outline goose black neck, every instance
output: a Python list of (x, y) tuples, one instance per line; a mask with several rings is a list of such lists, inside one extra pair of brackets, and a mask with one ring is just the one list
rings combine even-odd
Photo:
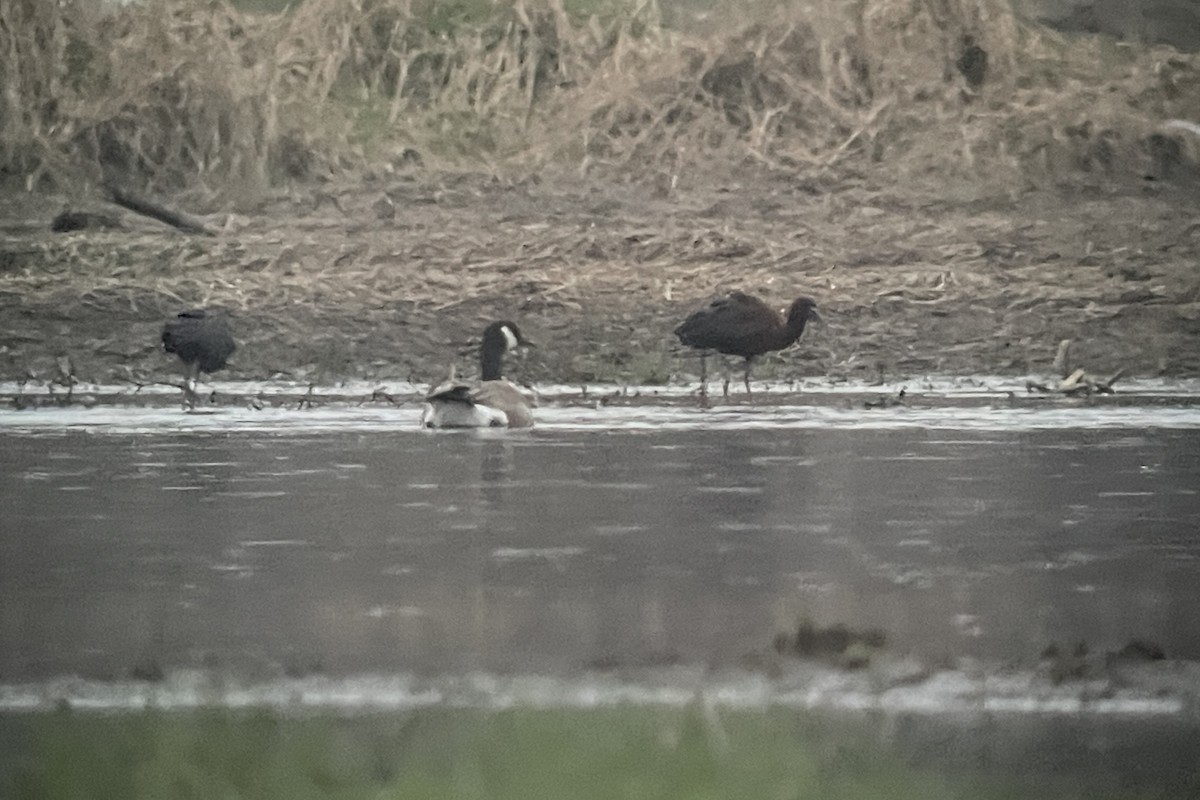
[(502, 360), (505, 348), (504, 342), (486, 338), (481, 344), (481, 380), (486, 381), (500, 380), (502, 376)]

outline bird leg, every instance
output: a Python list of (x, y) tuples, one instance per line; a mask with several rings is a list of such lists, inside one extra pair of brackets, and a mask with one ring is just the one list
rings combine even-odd
[(183, 385), (184, 400), (184, 404), (187, 410), (194, 410), (196, 406), (197, 398), (196, 388), (198, 384), (199, 364), (194, 362), (188, 368)]
[(702, 351), (700, 355), (700, 396), (703, 400), (707, 398), (707, 380), (706, 357), (706, 353)]
[(753, 357), (747, 357), (746, 360), (744, 378), (744, 383), (748, 397), (751, 393), (750, 380), (750, 373), (753, 362)]

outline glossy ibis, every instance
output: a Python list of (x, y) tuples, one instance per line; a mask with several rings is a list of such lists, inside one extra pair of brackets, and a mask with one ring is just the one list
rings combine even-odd
[(750, 394), (750, 372), (754, 359), (762, 354), (787, 348), (800, 338), (809, 319), (820, 319), (813, 298), (802, 296), (793, 301), (785, 316), (760, 299), (736, 290), (693, 313), (673, 331), (682, 344), (701, 351), (701, 395), (707, 395), (706, 355), (709, 350), (746, 359), (744, 379), (746, 390)]
[(196, 398), (196, 385), (200, 373), (213, 373), (225, 367), (229, 357), (236, 349), (226, 309), (216, 307), (185, 310), (165, 323), (160, 336), (164, 352), (176, 354), (186, 368), (184, 388), (185, 401), (189, 407), (194, 407)]

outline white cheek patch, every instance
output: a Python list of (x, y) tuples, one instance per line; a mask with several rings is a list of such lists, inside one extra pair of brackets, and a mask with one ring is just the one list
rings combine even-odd
[(519, 342), (513, 330), (509, 326), (505, 325), (500, 327), (505, 338), (507, 350), (512, 350), (519, 346)]

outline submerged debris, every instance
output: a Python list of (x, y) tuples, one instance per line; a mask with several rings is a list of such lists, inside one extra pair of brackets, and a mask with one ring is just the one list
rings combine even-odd
[(1054, 371), (1059, 377), (1057, 384), (1051, 381), (1041, 382), (1030, 380), (1026, 382), (1027, 392), (1056, 393), (1070, 396), (1114, 393), (1113, 384), (1126, 372), (1124, 367), (1118, 369), (1106, 378), (1100, 379), (1079, 368), (1071, 371), (1070, 350), (1072, 340), (1064, 339), (1060, 342), (1053, 366)]
[(1041, 653), (1039, 669), (1055, 686), (1068, 681), (1083, 680), (1092, 676), (1093, 671), (1088, 659), (1089, 651), (1086, 642), (1080, 641), (1070, 648), (1062, 648), (1056, 643), (1051, 643)]
[(1061, 647), (1056, 643), (1051, 643), (1041, 652), (1039, 669), (1053, 684), (1058, 685), (1066, 682), (1090, 680), (1115, 677), (1112, 670), (1124, 665), (1162, 661), (1166, 659), (1165, 650), (1158, 644), (1145, 639), (1133, 638), (1118, 651), (1105, 653), (1101, 656), (1093, 656), (1086, 642), (1081, 640), (1070, 647)]
[(157, 220), (186, 233), (210, 236), (217, 235), (203, 221), (191, 215), (169, 207), (159, 202), (134, 192), (128, 188), (119, 186), (112, 182), (106, 182), (104, 186), (111, 201), (138, 214)]
[(882, 395), (875, 399), (866, 400), (863, 404), (867, 410), (889, 408), (897, 406), (905, 406), (906, 388), (901, 388), (897, 394), (893, 395)]
[(1166, 654), (1164, 648), (1154, 642), (1136, 638), (1131, 640), (1117, 652), (1109, 654), (1108, 663), (1119, 661), (1129, 662), (1134, 661), (1160, 661), (1166, 659)]
[(794, 635), (780, 634), (776, 637), (774, 644), (776, 652), (782, 655), (794, 655), (801, 658), (824, 660), (848, 670), (862, 669), (870, 665), (873, 658), (886, 644), (885, 632), (874, 628), (855, 630), (841, 623), (821, 628), (809, 619), (802, 619)]

